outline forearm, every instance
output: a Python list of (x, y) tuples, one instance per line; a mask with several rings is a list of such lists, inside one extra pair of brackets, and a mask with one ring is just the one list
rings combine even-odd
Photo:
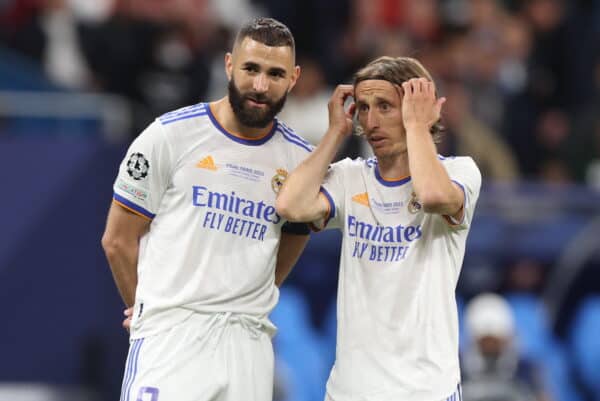
[(309, 235), (303, 235), (283, 233), (278, 251), (276, 268), (275, 273), (275, 284), (280, 287), (291, 271), (299, 258), (309, 239)]
[(438, 159), (437, 150), (427, 126), (412, 126), (407, 128), (407, 141), (409, 164), (412, 184), (418, 199), (422, 204), (426, 212), (430, 213), (447, 214), (453, 214), (457, 212), (460, 207), (461, 202), (457, 195), (457, 190), (450, 179), (446, 170)]
[(343, 142), (344, 136), (332, 130), (328, 131), (314, 152), (295, 169), (287, 178), (277, 197), (276, 206), (279, 214), (291, 221), (312, 221), (320, 217), (319, 215), (320, 211), (314, 208), (318, 202), (320, 187), (330, 164), (335, 156), (340, 145)]
[(127, 307), (133, 306), (135, 301), (135, 294), (137, 283), (137, 267), (139, 246), (137, 242), (126, 245), (113, 244), (105, 247), (106, 256), (110, 266), (114, 281), (123, 300)]

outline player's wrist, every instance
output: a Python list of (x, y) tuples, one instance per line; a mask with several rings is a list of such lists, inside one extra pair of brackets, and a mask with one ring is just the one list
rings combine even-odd
[(334, 125), (335, 126), (330, 126), (328, 129), (328, 135), (334, 138), (338, 141), (343, 139), (349, 135), (351, 131), (347, 127)]
[(415, 122), (417, 123), (413, 123), (405, 124), (405, 127), (407, 135), (413, 134), (415, 135), (419, 135), (424, 133), (429, 133), (430, 129), (430, 125), (425, 123), (421, 123)]

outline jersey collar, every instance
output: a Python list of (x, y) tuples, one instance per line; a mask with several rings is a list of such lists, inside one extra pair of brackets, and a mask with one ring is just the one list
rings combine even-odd
[(277, 119), (274, 119), (272, 127), (268, 132), (261, 137), (252, 139), (244, 137), (238, 134), (227, 131), (218, 121), (212, 111), (210, 104), (209, 103), (207, 108), (208, 112), (208, 115), (213, 125), (222, 133), (230, 139), (238, 143), (251, 146), (256, 146), (261, 145), (267, 142), (274, 134), (278, 125)]
[(387, 179), (383, 177), (380, 173), (378, 165), (375, 165), (374, 171), (377, 181), (383, 185), (389, 187), (395, 187), (400, 186), (410, 181), (412, 177), (408, 176), (394, 179)]

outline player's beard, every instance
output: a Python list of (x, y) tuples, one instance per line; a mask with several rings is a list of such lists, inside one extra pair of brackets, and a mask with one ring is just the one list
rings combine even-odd
[[(280, 99), (274, 100), (269, 99), (266, 95), (252, 92), (242, 93), (238, 88), (233, 78), (229, 81), (228, 88), (228, 95), (229, 101), (235, 115), (241, 124), (248, 127), (255, 128), (263, 128), (272, 122), (275, 117), (282, 109), (286, 101), (287, 95), (287, 91)], [(265, 103), (266, 107), (262, 110), (257, 108), (253, 108), (246, 105), (248, 98), (258, 102)]]

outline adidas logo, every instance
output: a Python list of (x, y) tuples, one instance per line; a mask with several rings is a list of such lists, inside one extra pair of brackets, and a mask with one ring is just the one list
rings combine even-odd
[(199, 168), (208, 169), (206, 170), (216, 171), (217, 167), (214, 162), (213, 158), (209, 155), (198, 162), (195, 166)]
[(368, 194), (368, 193), (364, 192), (366, 193), (362, 193), (354, 195), (351, 199), (355, 202), (363, 205), (369, 207), (370, 205)]

